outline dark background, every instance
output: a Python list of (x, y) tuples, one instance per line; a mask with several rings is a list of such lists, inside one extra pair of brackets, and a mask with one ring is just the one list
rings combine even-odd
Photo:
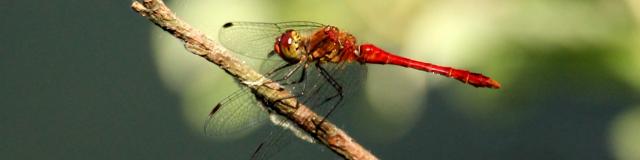
[[(153, 36), (154, 26), (129, 8), (130, 1), (9, 1), (0, 2), (1, 35), (0, 62), (0, 159), (247, 159), (261, 137), (251, 136), (233, 141), (218, 141), (209, 139), (193, 129), (185, 117), (184, 103), (185, 99), (181, 93), (168, 89), (162, 80), (154, 59), (152, 37), (171, 35), (163, 34)], [(637, 20), (632, 1), (613, 1), (578, 2), (589, 7), (604, 5), (603, 10), (592, 10), (604, 16), (591, 17), (599, 26), (570, 21), (571, 25), (608, 30), (609, 39), (591, 38), (553, 39), (539, 39), (528, 37), (502, 37), (501, 52), (475, 63), (494, 66), (473, 68), (497, 77), (503, 84), (503, 88), (497, 91), (471, 88), (452, 81), (441, 80), (443, 84), (423, 90), (426, 94), (415, 103), (426, 106), (410, 129), (396, 138), (380, 141), (375, 137), (386, 134), (373, 132), (393, 127), (378, 119), (374, 113), (366, 108), (344, 107), (335, 121), (381, 159), (631, 159), (640, 157), (637, 132), (640, 123), (638, 82), (639, 57)], [(278, 156), (317, 159), (335, 158), (333, 154), (322, 147), (300, 143), (286, 149)], [(276, 1), (274, 6), (285, 8), (289, 5), (314, 6), (303, 2)], [(356, 96), (350, 106), (366, 106), (372, 103), (362, 96)], [(285, 22), (293, 17), (267, 19)], [(352, 22), (366, 29), (367, 22)], [(223, 73), (211, 64), (210, 72)], [(383, 45), (400, 48), (395, 41)], [(498, 8), (503, 7), (500, 1), (491, 1)], [(207, 111), (197, 115), (204, 120)], [(212, 103), (224, 97), (210, 98)], [(199, 57), (188, 54), (177, 54), (181, 56)], [(172, 45), (180, 47), (180, 43), (176, 40)], [(383, 67), (371, 67), (372, 72)], [(504, 68), (494, 72), (489, 68)], [(525, 29), (532, 26), (514, 26)], [(217, 1), (222, 7), (227, 3)], [(472, 106), (470, 110), (460, 108)], [(238, 19), (220, 19), (226, 21)]]

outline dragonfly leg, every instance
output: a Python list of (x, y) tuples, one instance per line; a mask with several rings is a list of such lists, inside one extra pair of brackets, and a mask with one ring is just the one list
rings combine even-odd
[[(306, 76), (306, 71), (308, 66), (305, 62), (305, 64), (300, 64), (302, 69), (302, 72), (299, 77), (298, 80), (294, 81), (288, 81), (284, 83), (281, 84), (284, 85), (291, 85), (300, 83), (304, 81)], [(283, 79), (289, 79), (295, 71), (293, 71), (286, 75), (285, 76)], [(294, 69), (296, 70), (299, 68)]]
[[(294, 65), (296, 64), (288, 63), (286, 64), (281, 66), (275, 69), (270, 71), (265, 74), (266, 77), (270, 77), (275, 73), (281, 71), (281, 70), (289, 67), (293, 65)], [(283, 77), (282, 79), (274, 80), (271, 82), (268, 83), (272, 83), (279, 82), (285, 80)], [(282, 89), (278, 89), (281, 90), (285, 88), (280, 88)]]
[[(287, 68), (293, 65), (297, 65), (295, 67), (285, 74), (282, 78), (273, 81), (276, 82), (287, 81), (283, 83), (280, 84), (285, 85), (290, 85), (300, 83), (303, 81), (304, 81), (305, 76), (307, 67), (308, 67), (307, 62), (306, 64), (304, 60), (294, 64), (289, 63), (279, 67), (270, 72), (266, 74), (266, 76), (270, 76), (274, 73), (279, 71), (285, 68)], [(292, 82), (286, 80), (288, 80), (301, 68), (302, 68), (302, 72), (298, 80)]]
[(343, 100), (344, 96), (343, 93), (343, 89), (341, 85), (322, 67), (320, 63), (316, 63), (316, 67), (319, 69), (321, 74), (326, 81), (335, 89), (337, 93), (336, 94), (332, 96), (327, 98), (320, 103), (320, 107), (323, 104), (328, 102), (332, 100), (337, 97), (338, 99), (337, 103), (331, 106), (330, 110), (324, 115), (322, 120), (316, 125), (321, 125), (331, 114)]
[[(280, 102), (282, 102), (284, 100), (288, 99), (301, 97), (303, 95), (294, 95), (290, 96), (284, 97), (274, 100), (273, 104)], [(299, 102), (301, 101), (296, 101), (296, 105), (295, 108), (298, 108), (301, 103)]]
[[(282, 101), (288, 99), (292, 98), (296, 98), (303, 97), (305, 94), (305, 92), (300, 92), (300, 94), (290, 96), (286, 97), (283, 97), (275, 100), (274, 103), (274, 104)], [(304, 68), (303, 66), (303, 74), (297, 82), (294, 83), (299, 83), (303, 81), (305, 76), (306, 69), (306, 65)], [(295, 108), (298, 108), (300, 104), (302, 104), (300, 100), (297, 100), (296, 103)], [(302, 86), (302, 90), (305, 90), (306, 88), (306, 83), (303, 83)]]
[(281, 66), (277, 68), (266, 73), (265, 76), (269, 77), (273, 74), (279, 71), (280, 71), (285, 68), (289, 67), (296, 64), (291, 63), (288, 63), (286, 64)]
[[(290, 85), (300, 83), (304, 81), (306, 76), (306, 72), (308, 65), (306, 64), (301, 64), (297, 66), (295, 70), (302, 68), (302, 72), (299, 79), (297, 81), (291, 82), (282, 83), (282, 85)], [(282, 101), (286, 99), (295, 98), (301, 97), (304, 96), (304, 92), (300, 92), (300, 94), (281, 98), (275, 100), (274, 103), (277, 103)], [(297, 101), (296, 102), (296, 106), (294, 107), (298, 108), (301, 103), (299, 100)], [(306, 86), (306, 83), (303, 83), (302, 86), (303, 89), (301, 90), (305, 90)], [(287, 79), (292, 75), (290, 74), (289, 73), (287, 77), (286, 75), (283, 79)], [(298, 67), (300, 66), (305, 66), (303, 67)], [(293, 73), (292, 71), (291, 73)]]
[[(305, 60), (303, 60), (295, 64), (296, 65), (295, 68), (292, 69), (287, 72), (288, 73), (284, 75), (284, 77), (278, 80), (275, 81), (278, 81), (287, 80), (295, 73), (301, 68), (306, 68), (306, 64), (307, 65)], [(305, 74), (301, 75), (301, 76), (305, 76), (303, 75)], [(293, 63), (292, 65), (294, 65)]]

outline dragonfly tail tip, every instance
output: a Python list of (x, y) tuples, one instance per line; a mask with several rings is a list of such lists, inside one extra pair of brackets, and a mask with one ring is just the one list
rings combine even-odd
[(501, 84), (498, 82), (492, 79), (489, 79), (488, 82), (490, 88), (497, 89), (501, 88)]

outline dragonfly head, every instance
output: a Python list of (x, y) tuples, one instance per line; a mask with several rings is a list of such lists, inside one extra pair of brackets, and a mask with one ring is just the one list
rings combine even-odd
[(294, 30), (287, 30), (287, 31), (280, 36), (281, 37), (276, 38), (276, 41), (274, 45), (274, 51), (282, 58), (288, 62), (295, 63), (296, 63), (301, 60), (302, 57), (304, 52), (304, 46), (300, 43), (302, 43), (302, 40), (300, 34)]

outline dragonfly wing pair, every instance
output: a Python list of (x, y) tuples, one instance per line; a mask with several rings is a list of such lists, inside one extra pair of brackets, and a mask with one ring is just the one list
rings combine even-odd
[[(360, 87), (356, 81), (363, 81), (366, 70), (362, 64), (349, 62), (333, 63), (308, 62), (293, 64), (289, 64), (273, 53), (275, 38), (279, 36), (286, 31), (291, 29), (302, 32), (312, 32), (324, 26), (318, 23), (307, 22), (264, 23), (242, 22), (231, 22), (224, 25), (219, 34), (219, 38), (222, 44), (229, 49), (245, 57), (239, 57), (247, 62), (258, 62), (254, 67), (271, 79), (281, 84), (303, 104), (310, 107), (320, 115), (325, 115), (333, 109), (342, 104), (344, 95), (349, 95)], [(240, 130), (255, 127), (264, 123), (269, 115), (265, 110), (269, 110), (252, 94), (248, 88), (243, 88), (225, 99), (214, 108), (205, 128), (207, 135), (218, 135), (231, 134)], [(266, 159), (281, 150), (283, 146), (291, 142), (292, 133), (299, 135), (296, 131), (290, 132), (292, 128), (275, 127), (265, 141), (261, 142), (251, 159)], [(285, 118), (281, 120), (271, 120), (277, 125), (290, 125)], [(261, 110), (260, 108), (264, 111), (260, 114), (243, 115), (251, 111)], [(237, 117), (244, 117), (239, 122)]]

